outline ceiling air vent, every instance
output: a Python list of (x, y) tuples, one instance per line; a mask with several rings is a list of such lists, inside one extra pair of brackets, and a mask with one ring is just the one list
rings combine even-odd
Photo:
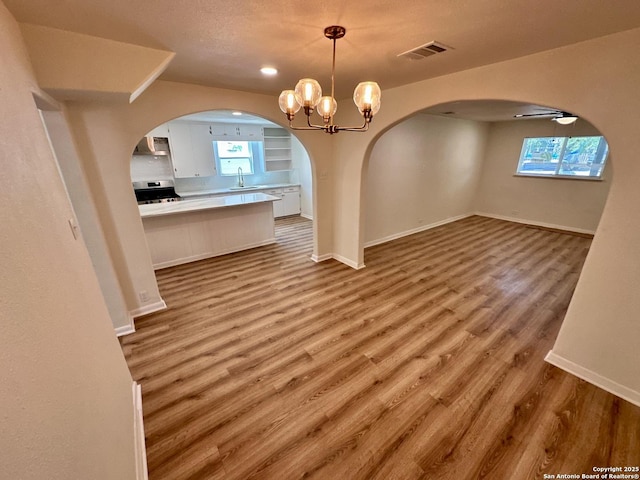
[(412, 49), (397, 55), (399, 57), (403, 57), (408, 58), (414, 60), (420, 60), (424, 58), (429, 57), (433, 55), (445, 52), (451, 48), (437, 42), (433, 41), (423, 45)]

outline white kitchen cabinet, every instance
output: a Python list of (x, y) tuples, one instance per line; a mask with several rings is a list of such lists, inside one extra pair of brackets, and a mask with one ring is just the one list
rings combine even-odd
[(214, 176), (216, 172), (213, 150), (212, 137), (210, 126), (206, 124), (193, 124), (178, 122), (173, 122), (169, 124), (169, 134), (171, 154), (175, 178), (182, 178), (208, 176)]
[(262, 141), (263, 137), (262, 127), (253, 125), (223, 124), (225, 123), (215, 123), (210, 125), (213, 140), (244, 141)]
[(160, 137), (167, 138), (169, 135), (169, 129), (168, 124), (162, 124), (150, 131), (147, 135), (147, 136), (156, 137)]
[(237, 125), (226, 124), (222, 123), (216, 123), (210, 125), (211, 132), (213, 140), (239, 140), (239, 129)]
[(263, 134), (262, 127), (258, 126), (250, 125), (240, 125), (238, 128), (239, 138), (240, 140), (253, 141), (263, 141)]
[[(243, 199), (240, 203), (229, 206), (222, 202), (199, 200), (176, 202), (173, 213), (161, 205), (175, 205), (171, 204), (142, 205), (140, 211), (151, 258), (155, 269), (163, 268), (269, 244), (275, 243), (274, 221), (271, 212), (270, 200), (266, 202), (259, 199)], [(197, 205), (189, 208), (189, 203)]]
[(190, 127), (193, 161), (193, 166), (199, 174), (194, 176), (212, 176), (216, 174), (212, 135), (210, 126), (205, 124), (193, 124)]
[(280, 198), (281, 199), (273, 202), (273, 208), (274, 218), (276, 218), (284, 216), (284, 210), (282, 198), (283, 196), (283, 188), (277, 188), (275, 189), (264, 190), (264, 193)]
[(298, 186), (293, 187), (288, 187), (272, 189), (264, 191), (264, 193), (275, 196), (281, 199), (273, 202), (274, 216), (276, 218), (291, 215), (300, 214), (301, 210), (300, 203), (300, 190)]
[(299, 187), (284, 187), (283, 190), (282, 198), (283, 216), (294, 215), (300, 214), (301, 210), (300, 190)]

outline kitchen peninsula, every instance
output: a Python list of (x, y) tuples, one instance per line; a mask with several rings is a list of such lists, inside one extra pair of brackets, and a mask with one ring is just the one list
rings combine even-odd
[(258, 192), (198, 199), (191, 199), (174, 202), (138, 205), (154, 268), (158, 269), (265, 245), (275, 243), (274, 219), (272, 203), (280, 198), (263, 193)]

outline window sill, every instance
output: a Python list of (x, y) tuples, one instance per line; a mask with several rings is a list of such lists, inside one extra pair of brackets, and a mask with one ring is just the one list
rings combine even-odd
[(554, 175), (532, 174), (516, 173), (512, 175), (515, 177), (539, 178), (550, 179), (576, 180), (583, 181), (600, 182), (604, 181), (604, 178), (600, 177), (570, 176), (572, 175)]

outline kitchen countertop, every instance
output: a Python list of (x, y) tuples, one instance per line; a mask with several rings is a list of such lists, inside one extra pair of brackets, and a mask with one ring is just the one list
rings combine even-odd
[(263, 190), (287, 187), (300, 186), (300, 183), (280, 183), (278, 184), (270, 184), (250, 186), (256, 188), (249, 188), (242, 190), (231, 188), (208, 190), (204, 190), (185, 192), (177, 191), (176, 193), (183, 198), (195, 197), (204, 195), (225, 194), (232, 194), (236, 195), (245, 192), (250, 192), (258, 190)]
[(145, 218), (176, 214), (212, 209), (234, 207), (258, 203), (271, 202), (280, 200), (280, 198), (270, 195), (258, 192), (252, 193), (242, 193), (231, 195), (217, 197), (198, 199), (190, 199), (174, 202), (139, 205), (140, 217)]

